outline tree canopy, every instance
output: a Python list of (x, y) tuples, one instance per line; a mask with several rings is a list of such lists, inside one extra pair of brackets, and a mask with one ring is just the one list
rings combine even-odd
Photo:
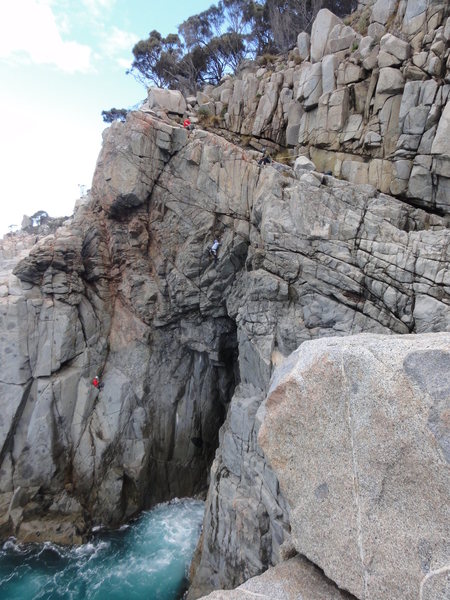
[(125, 121), (128, 111), (127, 109), (123, 109), (111, 108), (110, 110), (106, 110), (102, 111), (102, 115), (103, 121), (107, 123), (111, 123), (116, 120), (123, 122)]
[[(191, 16), (178, 26), (177, 33), (172, 33), (164, 37), (156, 30), (150, 31), (148, 38), (137, 42), (132, 50), (134, 57), (131, 68), (127, 72), (133, 74), (144, 86), (153, 85), (181, 90), (185, 95), (195, 92), (206, 84), (217, 85), (226, 73), (234, 73), (243, 59), (253, 59), (265, 53), (275, 54), (286, 52), (295, 45), (298, 33), (309, 30), (318, 11), (322, 8), (328, 8), (339, 16), (349, 13), (356, 6), (356, 0), (221, 0), (201, 13)], [(108, 123), (126, 118), (127, 110), (113, 108), (102, 112), (103, 120)]]

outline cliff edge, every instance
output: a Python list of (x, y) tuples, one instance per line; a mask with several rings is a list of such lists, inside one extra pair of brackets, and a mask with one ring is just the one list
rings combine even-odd
[[(276, 161), (261, 168), (254, 152), (200, 127), (188, 132), (178, 123), (186, 105), (168, 91), (158, 107), (153, 100), (106, 130), (89, 198), (80, 203), (73, 217), (0, 271), (0, 533), (31, 541), (49, 539), (64, 543), (80, 542), (94, 524), (117, 525), (151, 505), (173, 497), (208, 493), (203, 533), (193, 565), (190, 599), (219, 588), (236, 586), (298, 552), (318, 566), (297, 559), (314, 580), (321, 568), (336, 583), (361, 599), (372, 597), (360, 582), (374, 566), (367, 558), (377, 542), (351, 538), (349, 542), (367, 554), (355, 558), (356, 575), (348, 568), (349, 583), (334, 567), (338, 545), (325, 546), (325, 557), (299, 532), (304, 524), (296, 512), (291, 483), (268, 445), (267, 423), (260, 434), (264, 403), (275, 367), (291, 364), (289, 356), (299, 347), (312, 352), (318, 338), (382, 333), (380, 356), (389, 363), (389, 344), (401, 344), (391, 334), (417, 334), (418, 354), (437, 343), (444, 365), (450, 327), (450, 235), (444, 203), (437, 208), (436, 199), (447, 184), (445, 175), (432, 176), (432, 202), (421, 208), (386, 194), (368, 183), (350, 183), (317, 170), (318, 166), (301, 160), (292, 168)], [(445, 392), (435, 401), (424, 374), (420, 418), (436, 461), (440, 461), (447, 418), (440, 415)], [(433, 542), (418, 536), (425, 574), (442, 567)], [(391, 410), (390, 427), (401, 428), (411, 413), (383, 395), (383, 420)], [(326, 475), (314, 488), (323, 507), (334, 498)], [(361, 529), (361, 519), (376, 520), (378, 516), (359, 508), (357, 535), (377, 536), (370, 527)], [(320, 430), (328, 411), (326, 403), (316, 415), (312, 409), (311, 428)], [(379, 414), (362, 403), (360, 418), (377, 421)], [(439, 125), (447, 133), (447, 101), (439, 107)], [(355, 467), (342, 473), (342, 486), (354, 485)], [(348, 431), (342, 428), (346, 462), (350, 456)], [(209, 252), (214, 238), (220, 242), (217, 259)], [(437, 86), (440, 99), (449, 85), (442, 80)], [(326, 458), (327, 429), (319, 443)], [(374, 445), (386, 432), (381, 425), (372, 441)], [(414, 372), (433, 363), (415, 361)], [(101, 379), (101, 390), (91, 384), (95, 374)], [(444, 35), (448, 22), (432, 30)], [(335, 401), (343, 411), (345, 392)], [(444, 15), (427, 4), (426, 13)], [(369, 382), (362, 378), (361, 389), (369, 389)], [(281, 427), (290, 430), (289, 418)]]

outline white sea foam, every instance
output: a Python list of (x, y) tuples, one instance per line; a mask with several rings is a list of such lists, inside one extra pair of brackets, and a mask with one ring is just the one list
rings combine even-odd
[(7, 550), (20, 551), (20, 545), (18, 544), (17, 543), (15, 538), (12, 537), (7, 539), (4, 543), (2, 547), (3, 550)]
[(110, 543), (104, 541), (98, 540), (94, 542), (89, 542), (73, 549), (73, 552), (76, 557), (87, 557), (89, 561), (97, 557), (102, 551), (106, 551), (110, 546)]
[[(157, 598), (161, 600), (170, 600), (177, 597), (200, 532), (203, 513), (203, 503), (184, 499), (164, 503), (147, 512), (129, 526), (123, 527), (119, 530), (97, 533), (89, 543), (76, 547), (68, 548), (49, 543), (38, 545), (20, 545), (12, 538), (4, 543), (0, 556), (0, 598), (28, 597), (38, 600), (51, 598), (57, 589), (58, 598), (72, 600), (97, 600), (101, 598)], [(9, 562), (4, 574), (1, 570), (1, 556)], [(15, 593), (14, 589), (20, 590), (20, 594)]]

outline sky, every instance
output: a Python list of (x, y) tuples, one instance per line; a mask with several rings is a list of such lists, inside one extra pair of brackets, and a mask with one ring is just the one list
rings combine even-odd
[(24, 214), (29, 216), (42, 209), (53, 217), (72, 215), (75, 200), (90, 186), (101, 144), (101, 135), (106, 126), (100, 112), (112, 108), (129, 108), (145, 99), (146, 89), (125, 71), (131, 66), (133, 45), (139, 40), (147, 38), (150, 31), (156, 29), (164, 35), (176, 31), (178, 25), (188, 17), (209, 7), (213, 0), (165, 0), (161, 2), (147, 0), (0, 0), (0, 108), (2, 119), (0, 130), (0, 237), (20, 224)]

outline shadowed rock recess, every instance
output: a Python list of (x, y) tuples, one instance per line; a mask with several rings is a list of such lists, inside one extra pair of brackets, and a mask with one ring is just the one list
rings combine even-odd
[[(446, 217), (404, 203), (367, 184), (352, 184), (315, 171), (303, 160), (293, 170), (274, 163), (258, 169), (254, 153), (199, 128), (189, 133), (154, 105), (158, 92), (151, 91), (152, 102), (107, 129), (89, 196), (78, 203), (74, 216), (27, 251), (27, 243), (2, 242), (0, 288), (0, 534), (26, 540), (52, 539), (62, 543), (79, 542), (93, 524), (116, 525), (159, 501), (208, 491), (203, 532), (191, 569), (190, 600), (220, 588), (232, 588), (276, 565), (276, 569), (232, 592), (215, 592), (212, 598), (277, 598), (389, 600), (445, 600), (448, 587), (448, 552), (443, 541), (448, 520), (448, 422), (450, 337), (450, 306), (450, 234)], [(183, 112), (175, 95), (164, 91), (169, 112)], [(215, 237), (221, 242), (216, 263), (207, 251)], [(105, 386), (98, 392), (90, 382), (97, 374)], [(433, 184), (433, 195), (444, 180), (441, 175)], [(362, 333), (379, 335), (338, 338)]]

